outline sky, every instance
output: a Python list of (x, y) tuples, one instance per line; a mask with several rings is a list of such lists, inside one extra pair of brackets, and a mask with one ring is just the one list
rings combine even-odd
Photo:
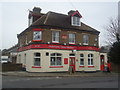
[(66, 14), (71, 10), (78, 10), (82, 16), (82, 17), (81, 21), (86, 24), (94, 28), (99, 31), (100, 31), (99, 39), (100, 39), (99, 45), (102, 46), (106, 45), (105, 40), (106, 36), (106, 32), (104, 27), (108, 25), (109, 23), (109, 19), (112, 18), (116, 18), (118, 15), (118, 1), (120, 0), (88, 0), (90, 1), (86, 0), (63, 0), (59, 1), (49, 0), (42, 1), (38, 0), (28, 0), (30, 1), (24, 0), (20, 0), (17, 2), (14, 0), (1, 0), (0, 3), (0, 12), (1, 10), (0, 17), (0, 26), (1, 24), (0, 31), (0, 49), (7, 49), (13, 46), (18, 43), (17, 34), (18, 34), (23, 31), (28, 27), (28, 18), (29, 10), (31, 10), (35, 7), (39, 7), (43, 10), (40, 12), (44, 13), (48, 13), (46, 12), (51, 11), (59, 13)]

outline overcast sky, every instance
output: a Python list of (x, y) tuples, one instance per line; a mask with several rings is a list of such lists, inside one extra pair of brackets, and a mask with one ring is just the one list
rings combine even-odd
[(34, 0), (34, 2), (30, 0), (30, 2), (24, 2), (27, 0), (22, 0), (18, 2), (13, 1), (9, 2), (6, 0), (3, 2), (2, 0), (0, 3), (0, 11), (2, 11), (2, 13), (0, 13), (0, 25), (3, 27), (0, 27), (0, 39), (1, 49), (10, 48), (10, 47), (16, 45), (18, 41), (17, 38), (17, 34), (18, 34), (24, 30), (28, 27), (28, 13), (29, 13), (28, 9), (32, 10), (35, 7), (39, 7), (42, 9), (42, 13), (46, 13), (49, 11), (57, 12), (58, 13), (67, 14), (68, 11), (73, 10), (77, 10), (81, 13), (82, 17), (81, 21), (90, 26), (94, 28), (99, 31), (100, 31), (100, 46), (106, 45), (104, 41), (105, 41), (106, 32), (105, 31), (104, 26), (108, 25), (109, 21), (109, 18), (116, 18), (118, 15), (118, 1), (120, 0), (106, 0), (106, 2), (101, 0), (97, 0), (100, 2), (96, 2), (92, 0), (92, 2), (88, 2), (87, 0), (81, 2), (81, 0), (68, 0), (64, 1), (62, 0), (58, 2), (52, 1), (53, 2), (49, 2), (46, 0), (43, 2)]

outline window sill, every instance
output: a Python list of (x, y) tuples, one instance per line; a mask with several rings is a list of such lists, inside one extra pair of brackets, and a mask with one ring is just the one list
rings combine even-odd
[(38, 42), (43, 40), (33, 40), (33, 42)]
[(80, 68), (84, 68), (84, 66), (79, 66)]
[(51, 42), (54, 44), (61, 44), (58, 42)]
[(71, 45), (77, 45), (74, 43), (68, 43)]
[(41, 68), (41, 66), (32, 66), (32, 68)]
[(79, 24), (73, 24), (72, 22), (72, 26), (82, 26)]
[(49, 68), (63, 68), (63, 66), (49, 66)]
[(88, 43), (83, 43), (83, 45), (88, 45)]
[(88, 68), (92, 68), (96, 66), (88, 66)]

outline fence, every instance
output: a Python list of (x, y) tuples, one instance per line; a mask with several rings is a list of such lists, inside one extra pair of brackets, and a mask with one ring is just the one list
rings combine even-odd
[(7, 64), (2, 64), (2, 72), (9, 71), (21, 71), (22, 69), (22, 64), (17, 64), (9, 63), (5, 63)]

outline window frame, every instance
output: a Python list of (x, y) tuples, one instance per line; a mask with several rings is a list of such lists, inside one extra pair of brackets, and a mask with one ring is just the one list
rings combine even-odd
[(72, 26), (81, 26), (80, 17), (74, 16), (71, 17)]
[[(33, 58), (34, 62), (33, 60), (33, 66), (38, 67), (40, 67), (41, 66), (41, 53), (37, 52), (35, 52), (34, 55), (34, 60)], [(36, 65), (35, 63), (35, 59), (39, 59), (39, 65)], [(39, 53), (40, 55), (40, 56), (35, 56), (36, 53)]]
[[(60, 53), (51, 53), (50, 56), (50, 66), (62, 66), (62, 54)], [(54, 64), (52, 64), (52, 58), (54, 58)], [(58, 58), (60, 58), (60, 64), (58, 64)], [(53, 55), (52, 56), (52, 54), (53, 54)], [(57, 55), (58, 54), (60, 55)]]
[[(88, 66), (94, 66), (94, 61), (93, 63), (94, 58), (94, 54), (88, 54)], [(90, 64), (89, 62), (90, 59)], [(89, 57), (89, 55), (90, 55), (90, 56)]]
[(20, 37), (19, 42), (19, 46), (22, 47), (23, 45), (22, 46), (22, 41)]
[[(82, 53), (81, 52), (80, 57), (80, 66), (84, 66), (85, 62), (84, 64), (84, 54)], [(81, 64), (81, 59), (83, 59), (83, 64)], [(83, 56), (82, 58), (81, 56), (82, 54)]]
[(27, 46), (28, 42), (28, 38), (26, 34), (25, 39), (25, 43)]
[[(59, 43), (60, 40), (60, 31), (52, 31), (52, 43)], [(58, 33), (56, 34), (56, 33)], [(57, 34), (58, 34), (58, 35)]]
[(33, 16), (31, 16), (29, 20), (29, 27), (33, 22)]
[(85, 34), (83, 36), (83, 45), (89, 45), (89, 35)]
[[(76, 40), (75, 41), (76, 37), (76, 34), (74, 33), (70, 33), (68, 34), (69, 40), (69, 44), (75, 44)], [(74, 35), (73, 36), (71, 39), (70, 35)], [(75, 42), (70, 42), (73, 40)]]
[[(42, 31), (33, 31), (33, 41), (41, 41), (42, 39)], [(39, 39), (36, 39), (34, 35), (35, 35), (35, 32), (39, 32)], [(37, 37), (37, 36), (36, 35), (36, 37)]]

